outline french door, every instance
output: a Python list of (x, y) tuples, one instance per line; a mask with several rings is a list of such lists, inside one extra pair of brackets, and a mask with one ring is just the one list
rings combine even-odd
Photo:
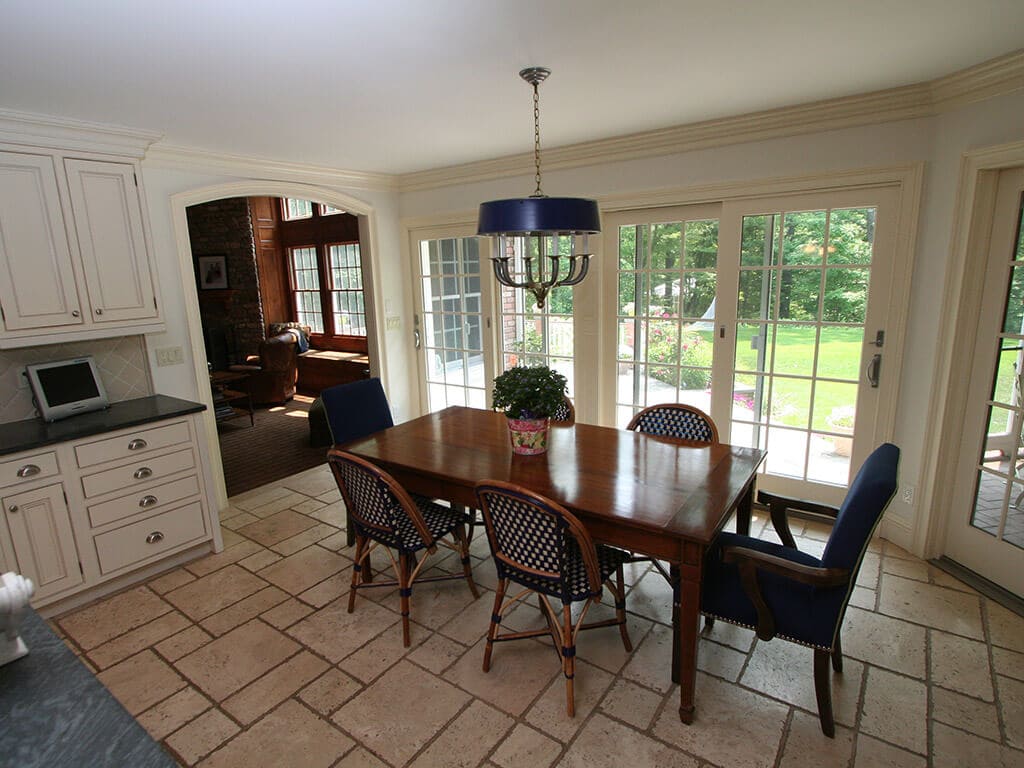
[(995, 210), (973, 349), (963, 350), (965, 358), (962, 362), (970, 377), (963, 434), (959, 437), (961, 449), (953, 490), (952, 511), (947, 526), (945, 555), (1018, 595), (1024, 595), (1024, 398), (1024, 208), (1024, 168), (1000, 172), (996, 195)]
[[(760, 487), (836, 505), (842, 500), (851, 474), (879, 441), (884, 430), (878, 404), (894, 401), (896, 377), (889, 373), (896, 360), (884, 361), (893, 274), (898, 194), (895, 188), (878, 188), (727, 202), (717, 206), (692, 206), (616, 213), (605, 217), (605, 255), (616, 262), (605, 264), (605, 306), (615, 306), (614, 379), (605, 372), (606, 389), (615, 392), (614, 422), (621, 427), (642, 406), (663, 402), (687, 402), (710, 412), (724, 441), (768, 450)], [(606, 360), (612, 347), (605, 338)]]

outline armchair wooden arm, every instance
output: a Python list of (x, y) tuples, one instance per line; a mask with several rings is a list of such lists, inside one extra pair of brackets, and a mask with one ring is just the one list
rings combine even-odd
[(788, 517), (788, 510), (793, 509), (820, 515), (834, 519), (838, 516), (838, 508), (831, 506), (805, 500), (759, 491), (757, 497), (757, 501), (768, 508), (772, 525), (783, 544), (788, 547), (796, 549), (795, 541), (789, 528)]
[(723, 548), (723, 562), (737, 564), (744, 592), (755, 607), (758, 617), (757, 636), (763, 640), (771, 640), (775, 635), (775, 622), (774, 617), (761, 592), (756, 573), (761, 570), (804, 584), (816, 587), (832, 587), (844, 585), (850, 579), (850, 571), (845, 569), (812, 567), (745, 547), (729, 546)]

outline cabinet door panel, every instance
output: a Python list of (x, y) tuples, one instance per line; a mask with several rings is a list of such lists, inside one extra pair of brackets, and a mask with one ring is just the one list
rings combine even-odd
[(69, 515), (61, 485), (57, 484), (4, 497), (3, 505), (19, 571), (36, 584), (35, 600), (41, 599), (81, 583), (83, 578), (80, 568)]
[(4, 325), (9, 331), (82, 324), (82, 320), (53, 161), (49, 156), (0, 152), (0, 300), (4, 313)]
[(157, 317), (154, 301), (154, 291), (144, 234), (141, 209), (134, 178), (134, 168), (130, 164), (66, 159), (65, 163), (77, 235), (83, 263), (93, 322), (106, 323)]

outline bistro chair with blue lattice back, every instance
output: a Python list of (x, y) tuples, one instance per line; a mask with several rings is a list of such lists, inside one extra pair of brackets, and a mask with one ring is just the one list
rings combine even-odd
[[(639, 411), (627, 425), (627, 429), (641, 433), (687, 441), (697, 444), (714, 444), (719, 442), (718, 430), (712, 418), (707, 414), (694, 406), (678, 403), (668, 403), (649, 406)], [(654, 559), (635, 555), (632, 562), (651, 562), (664, 578), (671, 583), (672, 579), (662, 564)]]
[[(629, 560), (629, 553), (607, 546), (596, 546), (578, 519), (557, 503), (514, 484), (485, 479), (476, 485), (476, 492), (484, 517), (488, 539), (498, 578), (497, 592), (486, 640), (483, 670), (489, 672), (494, 642), (550, 635), (560, 656), (566, 682), (567, 714), (574, 716), (574, 681), (576, 636), (580, 630), (618, 625), (626, 652), (633, 650), (626, 624), (624, 579), (622, 565)], [(544, 629), (498, 633), (502, 621), (510, 610), (534, 593), (538, 595), (548, 626)], [(592, 602), (599, 601), (605, 583), (614, 596), (616, 618), (582, 624)], [(584, 602), (576, 622), (572, 618), (572, 604)], [(509, 583), (514, 583), (524, 589), (509, 598)], [(562, 602), (561, 617), (548, 598), (556, 598)]]
[[(778, 637), (813, 648), (814, 681), (821, 728), (826, 737), (834, 737), (829, 661), (836, 672), (843, 671), (840, 637), (844, 614), (864, 556), (874, 532), (897, 487), (900, 449), (888, 442), (875, 450), (863, 464), (839, 509), (762, 492), (758, 498), (770, 508), (772, 521), (782, 544), (738, 534), (722, 532), (706, 557), (702, 585), (701, 610), (710, 624), (715, 618), (754, 629), (763, 642)], [(821, 559), (797, 550), (786, 518), (786, 509), (802, 510), (836, 518)]]
[(696, 407), (679, 403), (668, 403), (646, 407), (636, 414), (627, 426), (629, 430), (657, 436), (662, 436), (704, 444), (719, 442), (717, 427), (711, 417)]
[[(472, 575), (463, 514), (424, 498), (411, 496), (387, 473), (365, 460), (333, 447), (328, 453), (328, 460), (349, 512), (356, 539), (356, 548), (348, 607), (349, 614), (354, 611), (357, 590), (385, 586), (398, 586), (400, 595), (404, 647), (410, 647), (410, 602), (413, 585), (429, 558), (425, 556), (417, 558), (417, 553), (435, 554), (439, 545), (457, 552), (461, 560), (462, 572), (422, 578), (420, 582), (464, 578), (474, 598), (480, 597)], [(361, 579), (361, 571), (371, 552), (379, 548), (386, 550), (396, 574), (396, 580), (366, 582)]]

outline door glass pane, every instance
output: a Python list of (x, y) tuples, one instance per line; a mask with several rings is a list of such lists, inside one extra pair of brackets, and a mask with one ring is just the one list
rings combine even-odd
[(1015, 252), (1003, 263), (1006, 276), (1006, 299), (1003, 311), (1002, 331), (996, 341), (999, 347), (995, 370), (991, 375), (992, 385), (988, 402), (988, 430), (978, 462), (978, 483), (970, 522), (972, 526), (1018, 547), (1024, 548), (1024, 453), (1022, 435), (1024, 427), (1024, 267), (1019, 263), (1024, 256), (1024, 206), (1017, 218), (1018, 223)]
[(423, 349), (429, 411), (436, 411), (452, 405), (486, 403), (482, 329), (479, 242), (476, 237), (444, 239), (420, 242), (420, 258), (422, 302), (423, 312), (420, 338)]
[(718, 220), (701, 220), (635, 224), (619, 227), (618, 312), (616, 415), (618, 425), (624, 426), (641, 407), (661, 402), (685, 402), (709, 412), (718, 260)]
[[(567, 377), (567, 393), (573, 397), (575, 376), (574, 355), (574, 295), (571, 286), (555, 287), (548, 295), (543, 309), (539, 309), (534, 296), (523, 289), (501, 286), (501, 330), (502, 358), (505, 369), (519, 365), (546, 365)], [(561, 259), (560, 274), (569, 274), (569, 258), (580, 245), (570, 235), (547, 238), (546, 249), (548, 253), (558, 253)], [(521, 280), (525, 278), (524, 249), (536, 245), (535, 239), (516, 238), (509, 240), (515, 252), (509, 267), (514, 280)]]
[(876, 210), (866, 208), (780, 212), (747, 216), (743, 219), (738, 290), (738, 316), (731, 432), (732, 443), (768, 448), (767, 473), (845, 486), (848, 478), (865, 332), (864, 328), (873, 254)]

